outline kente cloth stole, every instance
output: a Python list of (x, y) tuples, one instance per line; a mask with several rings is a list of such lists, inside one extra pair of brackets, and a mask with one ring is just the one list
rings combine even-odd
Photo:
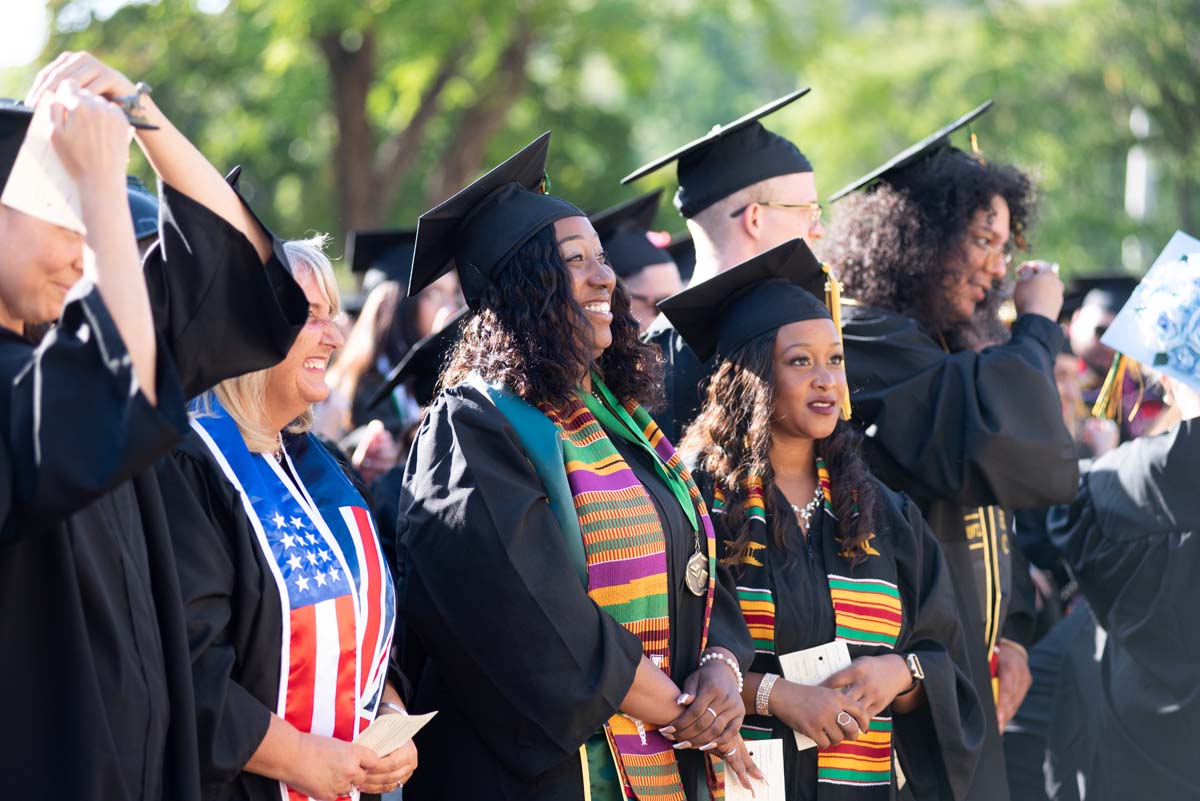
[[(390, 574), (367, 505), (328, 452), (310, 435), (284, 451), (295, 485), (271, 455), (251, 453), (234, 421), (214, 398), (211, 413), (193, 418), (192, 425), (240, 497), (279, 596), (282, 613), (279, 692), (274, 712), (303, 732), (351, 741), (373, 721), (384, 689), (395, 618), (395, 596)], [(307, 797), (280, 782), (280, 801), (301, 801)], [(357, 789), (348, 797), (358, 799)]]
[[(848, 558), (855, 556), (836, 542), (822, 542), (828, 574), (829, 590), (835, 617), (835, 639), (846, 642), (852, 658), (863, 655), (874, 655), (894, 649), (901, 631), (903, 618), (893, 561), (880, 558), (880, 551), (869, 540), (858, 551), (869, 558), (853, 568), (853, 576)], [(856, 798), (887, 798), (890, 791), (892, 754), (892, 720), (889, 708), (874, 717), (868, 731), (857, 739), (818, 751), (818, 797), (823, 801)], [(739, 571), (738, 599), (758, 654), (775, 658), (775, 601), (769, 561), (770, 537), (761, 477), (750, 476), (745, 479), (743, 508), (752, 525), (749, 547), (734, 571)], [(746, 740), (771, 738), (774, 718), (748, 714), (742, 733)], [(818, 480), (824, 496), (823, 511), (830, 521), (834, 519), (829, 474), (823, 460), (817, 459)], [(713, 515), (723, 515), (725, 506), (724, 492), (714, 489)]]
[[(645, 655), (666, 672), (670, 671), (668, 585), (666, 542), (659, 515), (645, 488), (616, 449), (594, 415), (580, 398), (573, 397), (559, 408), (539, 407), (560, 431), (565, 467), (581, 530), (587, 563), (588, 595), (610, 616), (641, 639)], [(605, 723), (604, 730), (626, 799), (645, 801), (686, 801), (672, 743), (657, 731), (619, 712)], [(698, 488), (672, 447), (646, 411), (633, 401), (623, 408), (651, 445), (666, 469), (683, 480), (701, 521), (709, 563), (709, 581), (701, 649), (706, 647), (715, 588), (716, 562), (716, 536)], [(724, 798), (723, 761), (707, 758), (709, 786), (715, 800)]]

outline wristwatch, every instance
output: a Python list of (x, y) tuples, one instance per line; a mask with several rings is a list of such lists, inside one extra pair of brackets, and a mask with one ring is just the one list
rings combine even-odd
[(909, 688), (899, 695), (906, 695), (916, 689), (920, 682), (924, 681), (925, 675), (918, 656), (914, 653), (907, 653), (904, 658), (912, 679), (912, 683)]

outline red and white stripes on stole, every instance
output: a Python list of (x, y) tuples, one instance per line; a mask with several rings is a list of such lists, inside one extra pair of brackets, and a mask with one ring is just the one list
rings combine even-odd
[[(386, 577), (388, 566), (380, 547), (373, 519), (365, 508), (354, 506), (340, 508), (345, 525), (354, 534), (357, 561), (360, 566), (358, 585), (360, 618), (358, 653), (367, 659), (368, 663), (359, 665), (360, 686), (359, 697), (365, 703), (374, 703), (380, 696), (385, 682), (394, 629), (384, 624), (388, 617)], [(362, 709), (364, 714), (360, 719), (360, 732), (373, 721), (374, 709)]]

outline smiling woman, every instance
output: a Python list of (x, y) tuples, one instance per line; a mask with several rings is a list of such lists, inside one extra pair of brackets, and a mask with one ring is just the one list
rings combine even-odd
[(729, 576), (717, 563), (713, 530), (699, 491), (642, 404), (657, 399), (656, 350), (638, 341), (638, 326), (593, 225), (578, 208), (543, 191), (548, 134), (420, 218), (409, 293), (455, 268), (472, 312), (413, 447), (405, 477), (398, 529), (398, 570), (406, 583), (404, 615), (422, 649), (415, 709), (440, 713), (417, 737), (426, 763), (404, 795), (414, 801), (493, 797), (609, 801), (629, 796), (706, 801), (720, 789), (719, 761), (744, 778), (748, 769), (738, 731), (743, 714), (740, 667), (752, 654)]
[(280, 446), (280, 432), (301, 433), (307, 431), (312, 421), (312, 405), (325, 399), (329, 391), (324, 379), (330, 356), (345, 343), (340, 331), (333, 322), (339, 307), (339, 295), (333, 269), (323, 250), (328, 237), (320, 236), (305, 240), (289, 241), (283, 244), (289, 267), (309, 302), (308, 320), (283, 361), (273, 367), (227, 380), (216, 387), (213, 394), (236, 422), (252, 453), (276, 453)]
[[(416, 749), (411, 743), (382, 756), (352, 742), (377, 715), (403, 709), (388, 666), (395, 607), (390, 573), (364, 498), (336, 461), (309, 432), (312, 405), (326, 398), (325, 368), (344, 340), (335, 322), (339, 299), (332, 268), (323, 251), (325, 237), (283, 243), (286, 265), (308, 301), (308, 318), (283, 360), (269, 368), (222, 382), (193, 408), (192, 434), (160, 467), (191, 637), (202, 768), (214, 798), (276, 799), (286, 787), (318, 799), (348, 795), (354, 787), (370, 794), (390, 791), (409, 777), (416, 765)], [(329, 664), (350, 666), (348, 670), (322, 671)]]

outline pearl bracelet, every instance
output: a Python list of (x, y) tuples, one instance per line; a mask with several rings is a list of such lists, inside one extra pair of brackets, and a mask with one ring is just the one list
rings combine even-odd
[(744, 681), (738, 662), (733, 658), (718, 652), (706, 652), (699, 661), (699, 667), (703, 667), (707, 663), (715, 660), (719, 660), (727, 665), (733, 672), (736, 678), (738, 687), (738, 695), (742, 693)]
[(762, 678), (757, 691), (755, 699), (755, 713), (761, 716), (769, 716), (769, 698), (775, 684), (780, 677), (777, 674), (765, 673)]

